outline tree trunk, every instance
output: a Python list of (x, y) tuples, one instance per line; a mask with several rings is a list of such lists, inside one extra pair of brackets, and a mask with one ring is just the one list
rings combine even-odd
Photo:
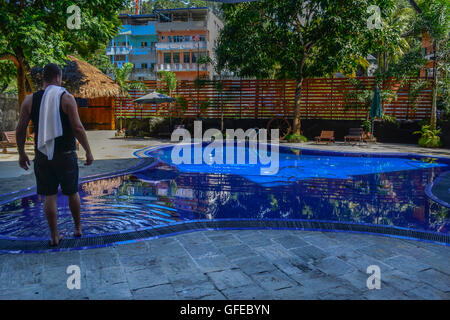
[(434, 41), (433, 45), (434, 49), (434, 62), (433, 71), (432, 92), (432, 106), (431, 110), (430, 127), (431, 131), (436, 129), (437, 116), (436, 118), (437, 108), (437, 78), (438, 50), (439, 50), (437, 41)]
[(18, 107), (19, 111), (22, 104), (27, 95), (25, 82), (26, 80), (25, 72), (24, 68), (22, 64), (21, 63), (17, 69), (17, 72), (16, 79), (18, 91)]
[(301, 134), (301, 103), (300, 105), (301, 99), (301, 91), (302, 89), (303, 77), (300, 77), (300, 78), (296, 80), (295, 103), (295, 109), (293, 123), (293, 133), (296, 134)]
[(122, 131), (122, 121), (123, 113), (122, 113), (123, 111), (122, 106), (123, 102), (122, 101), (122, 97), (120, 100), (120, 108), (119, 123), (119, 131)]
[(27, 85), (27, 78), (30, 79), (29, 73), (30, 73), (27, 62), (22, 50), (19, 46), (18, 48), (14, 48), (14, 53), (18, 64), (16, 64), (17, 74), (18, 101), (19, 107), (18, 105), (19, 111), (22, 103), (28, 94), (30, 94), (33, 87), (32, 83), (28, 79), (28, 88)]

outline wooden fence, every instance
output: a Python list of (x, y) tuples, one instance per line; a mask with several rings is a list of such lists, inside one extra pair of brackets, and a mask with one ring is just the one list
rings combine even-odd
[(99, 97), (101, 98), (90, 99), (86, 99), (85, 103), (78, 102), (79, 106), (78, 110), (79, 112), (80, 119), (86, 129), (109, 130), (115, 130), (115, 125), (114, 106), (113, 108), (114, 100), (112, 97)]
[[(142, 96), (143, 92), (134, 90), (130, 91), (131, 98), (115, 98), (115, 117), (134, 118), (162, 117), (201, 118), (220, 118), (222, 110), (225, 118), (246, 119), (268, 119), (278, 117), (292, 118), (294, 114), (295, 98), (295, 80), (224, 80), (220, 81), (179, 81), (173, 95), (182, 97), (182, 101), (172, 103), (141, 105), (134, 104), (132, 100)], [(305, 79), (302, 86), (301, 103), (301, 114), (303, 119), (362, 120), (366, 118), (370, 108), (363, 102), (358, 101), (354, 95), (355, 91), (369, 90), (373, 92), (376, 80), (372, 77), (358, 77), (360, 85), (356, 86), (350, 78), (317, 78)], [(387, 81), (382, 89), (392, 90), (395, 94), (395, 98), (388, 102), (383, 102), (383, 109), (385, 114), (392, 116), (399, 120), (420, 120), (430, 116), (431, 102), (431, 88), (424, 90), (413, 105), (409, 93), (411, 85), (421, 78), (410, 78), (402, 88), (394, 78)], [(165, 83), (158, 81), (143, 81), (149, 90), (165, 89)]]

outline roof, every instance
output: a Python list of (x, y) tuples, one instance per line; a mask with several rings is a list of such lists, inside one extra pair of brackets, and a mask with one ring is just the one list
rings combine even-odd
[[(103, 73), (97, 68), (90, 64), (73, 56), (69, 55), (67, 63), (63, 68), (63, 81), (62, 86), (66, 88), (71, 94), (77, 98), (82, 98), (86, 99), (104, 97), (114, 97), (119, 95), (120, 91), (120, 87), (115, 82), (115, 81)], [(32, 70), (32, 76), (36, 86), (35, 88), (42, 87), (42, 67), (34, 67)]]
[(122, 13), (124, 14), (119, 14), (119, 18), (122, 17), (141, 18), (152, 17), (154, 17), (157, 15), (153, 14), (128, 14)]
[(209, 7), (187, 7), (185, 8), (180, 8), (164, 9), (155, 9), (152, 11), (157, 12), (172, 11), (189, 10), (194, 10), (203, 9), (201, 10), (209, 9)]

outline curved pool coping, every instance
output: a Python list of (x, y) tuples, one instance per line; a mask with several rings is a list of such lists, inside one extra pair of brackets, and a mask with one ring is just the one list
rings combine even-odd
[[(273, 219), (260, 220), (256, 219), (222, 219), (204, 220), (193, 220), (176, 222), (166, 225), (162, 225), (134, 230), (121, 231), (99, 235), (90, 235), (79, 238), (64, 238), (58, 247), (51, 247), (48, 239), (23, 238), (0, 236), (0, 253), (36, 253), (80, 250), (104, 247), (147, 240), (189, 232), (209, 230), (262, 229), (280, 229), (331, 232), (344, 232), (375, 235), (389, 237), (433, 243), (450, 247), (450, 234), (445, 234), (394, 226), (338, 221), (294, 219), (289, 220)], [(148, 156), (148, 152), (165, 148), (175, 145), (172, 143), (162, 144), (162, 145), (146, 147), (135, 151), (133, 155), (144, 160), (136, 166), (120, 171), (84, 177), (78, 184), (130, 174), (155, 166), (162, 162), (158, 159)], [(398, 156), (443, 159), (449, 162), (450, 158), (410, 153), (351, 152), (343, 152), (331, 150), (322, 150), (305, 148), (294, 146), (288, 146), (278, 145), (283, 148), (305, 150), (320, 153), (345, 155), (390, 156)], [(1, 205), (23, 197), (37, 194), (33, 192), (0, 202)], [(9, 194), (17, 194), (23, 191), (30, 191), (34, 188), (26, 188)], [(148, 159), (152, 160), (148, 164)]]
[(442, 178), (443, 178), (447, 175), (450, 175), (450, 171), (446, 171), (438, 176), (437, 178), (426, 186), (425, 191), (426, 195), (432, 200), (436, 202), (445, 207), (450, 208), (450, 203), (447, 202), (441, 199), (435, 195), (434, 194), (432, 190), (435, 185), (440, 182)]

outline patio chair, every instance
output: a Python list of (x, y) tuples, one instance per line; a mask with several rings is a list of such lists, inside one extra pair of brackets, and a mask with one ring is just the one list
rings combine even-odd
[(363, 142), (363, 136), (364, 132), (363, 128), (350, 128), (349, 131), (348, 135), (345, 136), (344, 139), (345, 142), (348, 143), (352, 141), (359, 142)]
[(316, 144), (320, 142), (326, 141), (328, 143), (333, 142), (334, 144), (335, 140), (334, 135), (334, 131), (327, 131), (323, 130), (325, 131), (321, 131), (321, 135), (316, 137), (315, 138)]
[[(1, 142), (2, 148), (3, 148), (2, 153), (6, 154), (7, 152), (7, 147), (17, 147), (16, 134), (16, 132), (14, 131), (7, 131), (3, 132), (3, 138)], [(28, 138), (25, 142), (25, 145), (33, 145), (34, 143), (33, 141), (29, 141)], [(33, 138), (34, 140), (34, 135), (31, 135)]]

